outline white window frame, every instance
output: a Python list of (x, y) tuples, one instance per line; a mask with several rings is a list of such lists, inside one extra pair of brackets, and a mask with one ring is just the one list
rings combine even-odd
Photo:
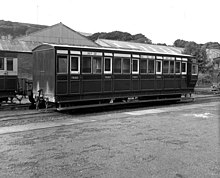
[[(132, 74), (139, 74), (139, 59), (135, 58), (133, 59), (132, 57)], [(133, 61), (137, 61), (137, 71), (133, 71)]]
[[(104, 57), (104, 74), (112, 74), (112, 57)], [(106, 58), (110, 59), (110, 71), (106, 71), (105, 68), (105, 60)]]
[(182, 75), (186, 75), (187, 73), (187, 62), (186, 62), (182, 62), (181, 66), (182, 68), (182, 64), (184, 63), (185, 65), (185, 72), (182, 72), (182, 69), (181, 69)]
[[(156, 74), (162, 74), (162, 60), (156, 60)], [(160, 72), (157, 71), (158, 67), (158, 63), (161, 63), (160, 68)]]
[[(73, 74), (80, 74), (80, 56), (72, 55), (70, 57), (70, 73)], [(71, 70), (72, 66), (71, 58), (73, 57), (77, 57), (78, 59), (78, 71), (73, 71)]]

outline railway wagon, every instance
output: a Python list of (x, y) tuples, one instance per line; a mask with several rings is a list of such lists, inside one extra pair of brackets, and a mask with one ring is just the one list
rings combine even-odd
[(108, 48), (102, 47), (89, 47), (48, 44), (44, 44), (37, 47), (33, 51), (33, 96), (43, 96), (48, 101), (56, 104), (58, 110), (66, 107), (71, 108), (85, 106), (119, 102), (129, 102), (131, 98), (139, 100), (163, 100), (180, 99), (182, 95), (190, 94), (194, 92), (194, 88), (196, 84), (198, 76), (198, 66), (193, 56), (181, 54), (148, 53), (144, 51)]
[(8, 97), (9, 98), (13, 99), (11, 98), (15, 97), (16, 92), (17, 88), (18, 75), (17, 72), (17, 58), (12, 55), (9, 57), (1, 54), (0, 59), (0, 105), (2, 101), (8, 101)]

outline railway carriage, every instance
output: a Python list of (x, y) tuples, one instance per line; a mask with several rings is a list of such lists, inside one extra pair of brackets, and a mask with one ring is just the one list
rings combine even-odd
[(13, 98), (17, 89), (18, 74), (17, 73), (17, 59), (16, 57), (12, 55), (11, 56), (3, 55), (3, 53), (0, 57), (0, 103), (3, 101), (8, 101), (8, 98)]
[(121, 49), (100, 47), (89, 47), (48, 44), (44, 44), (37, 47), (33, 50), (33, 92), (34, 96), (42, 96), (56, 105), (58, 109), (67, 108), (74, 108), (78, 107), (112, 103), (121, 101), (125, 102), (132, 98), (139, 100), (176, 100), (180, 99), (182, 95), (190, 94), (194, 92), (194, 88), (198, 77), (198, 66), (193, 56), (181, 54), (150, 52), (138, 50)]

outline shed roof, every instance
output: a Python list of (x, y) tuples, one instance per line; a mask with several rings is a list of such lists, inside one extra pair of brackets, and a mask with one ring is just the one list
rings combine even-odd
[(158, 45), (154, 45), (141, 43), (123, 41), (111, 40), (103, 39), (99, 39), (95, 41), (101, 46), (103, 47), (107, 47), (121, 49), (125, 49), (134, 50), (143, 51), (149, 53), (158, 53), (165, 54), (178, 55), (182, 55), (183, 49), (183, 48), (174, 47)]
[(42, 43), (38, 42), (29, 42), (14, 40), (0, 40), (0, 51), (4, 51), (17, 52), (26, 52), (31, 53), (32, 51), (35, 47), (40, 45)]
[(105, 47), (98, 47), (82, 46), (71, 45), (55, 44), (51, 44), (45, 43), (41, 45), (40, 45), (33, 49), (33, 51), (39, 51), (52, 48), (70, 48), (81, 48), (83, 50), (87, 50), (89, 49), (101, 51), (100, 50), (115, 52), (121, 52), (138, 53), (145, 54), (143, 53), (157, 55), (157, 54), (161, 55), (159, 54), (171, 55), (183, 57), (193, 57), (190, 55), (179, 53), (170, 53), (154, 52), (145, 51), (142, 49), (127, 49), (121, 48)]
[(26, 41), (36, 41), (44, 43), (52, 43), (69, 45), (88, 46), (96, 47), (99, 46), (99, 45), (90, 40), (78, 32), (77, 32), (72, 29), (61, 23), (59, 23), (54, 25), (35, 32), (28, 35), (16, 38), (17, 40)]

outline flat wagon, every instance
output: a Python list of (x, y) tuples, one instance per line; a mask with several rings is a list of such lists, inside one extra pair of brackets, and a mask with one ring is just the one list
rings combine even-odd
[(48, 44), (44, 44), (37, 47), (33, 51), (33, 94), (35, 97), (42, 96), (48, 101), (54, 103), (59, 110), (63, 108), (69, 108), (112, 103), (122, 101), (126, 102), (131, 98), (139, 100), (163, 100), (180, 99), (182, 95), (190, 94), (194, 92), (194, 88), (196, 84), (198, 76), (198, 66), (196, 60), (191, 55), (179, 54), (149, 53), (145, 51), (124, 49), (119, 49), (100, 47), (90, 47)]

